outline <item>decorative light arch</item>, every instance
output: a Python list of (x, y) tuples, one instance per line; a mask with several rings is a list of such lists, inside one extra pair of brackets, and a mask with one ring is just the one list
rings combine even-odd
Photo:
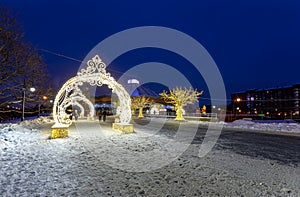
[(84, 115), (84, 108), (81, 104), (76, 101), (72, 101), (74, 102), (68, 104), (66, 107), (72, 106), (76, 106), (79, 107), (80, 111), (80, 116), (83, 117)]
[[(81, 93), (80, 87), (83, 83), (87, 83), (93, 86), (102, 86), (103, 84), (107, 85), (109, 89), (118, 96), (120, 106), (118, 106), (117, 114), (116, 114), (118, 118), (117, 121), (122, 124), (129, 124), (131, 117), (131, 101), (130, 96), (121, 84), (118, 83), (106, 70), (106, 65), (102, 61), (98, 55), (97, 55), (88, 61), (86, 69), (81, 69), (77, 74), (77, 76), (70, 78), (62, 87), (59, 91), (54, 101), (53, 108), (53, 117), (56, 125), (68, 125), (73, 124), (66, 112), (66, 107), (71, 103), (73, 99), (82, 99), (83, 101), (88, 103), (89, 100)], [(91, 111), (90, 113), (93, 117), (94, 114), (94, 110), (92, 115)]]
[[(93, 117), (95, 113), (95, 110), (92, 102), (88, 99), (82, 94), (78, 94), (80, 95), (74, 96), (70, 99), (72, 99), (72, 103), (75, 103), (73, 104), (78, 103), (79, 105), (78, 101), (81, 101), (87, 104), (89, 108), (89, 117)], [(82, 116), (84, 116), (83, 114)]]

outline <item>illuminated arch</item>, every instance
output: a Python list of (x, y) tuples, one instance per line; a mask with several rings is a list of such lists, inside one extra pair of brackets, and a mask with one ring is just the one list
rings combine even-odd
[(102, 61), (98, 55), (97, 55), (87, 62), (87, 69), (81, 69), (77, 74), (77, 76), (70, 78), (62, 87), (59, 91), (54, 101), (53, 110), (53, 117), (56, 124), (64, 124), (69, 125), (73, 123), (69, 118), (65, 111), (66, 107), (71, 103), (73, 99), (79, 97), (83, 100), (88, 102), (86, 97), (81, 93), (80, 87), (83, 83), (87, 83), (93, 86), (102, 86), (103, 84), (107, 85), (109, 89), (118, 96), (119, 101), (120, 105), (117, 113), (118, 121), (122, 124), (128, 124), (131, 119), (131, 100), (129, 95), (122, 85), (116, 82), (116, 81), (106, 70), (106, 65)]
[(72, 106), (76, 106), (79, 107), (80, 111), (80, 116), (83, 117), (84, 115), (84, 108), (81, 104), (76, 101), (75, 101), (71, 103), (70, 102), (67, 106), (66, 104), (66, 107)]
[[(74, 96), (70, 99), (72, 99), (72, 103), (78, 103), (79, 105), (78, 101), (82, 101), (82, 102), (86, 103), (89, 108), (89, 117), (93, 117), (95, 113), (95, 110), (92, 102), (88, 99), (82, 94), (78, 94), (77, 96)], [(84, 115), (85, 114), (81, 115), (84, 116)]]

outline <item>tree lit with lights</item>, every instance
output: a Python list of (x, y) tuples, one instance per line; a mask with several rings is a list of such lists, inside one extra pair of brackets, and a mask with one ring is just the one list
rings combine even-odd
[(143, 108), (144, 108), (146, 104), (150, 104), (152, 103), (152, 99), (148, 98), (150, 97), (142, 96), (138, 96), (136, 97), (132, 97), (131, 100), (131, 108), (133, 109), (133, 113), (135, 109), (139, 109), (138, 119), (139, 118), (143, 118), (144, 117), (143, 112)]
[(198, 100), (199, 96), (202, 95), (203, 91), (200, 91), (200, 92), (191, 88), (187, 89), (188, 88), (181, 88), (175, 87), (177, 88), (171, 89), (170, 89), (168, 94), (166, 91), (160, 93), (161, 98), (167, 103), (169, 103), (175, 106), (176, 113), (176, 117), (175, 120), (184, 120), (183, 113), (183, 107), (187, 105), (188, 104), (192, 104), (199, 101)]

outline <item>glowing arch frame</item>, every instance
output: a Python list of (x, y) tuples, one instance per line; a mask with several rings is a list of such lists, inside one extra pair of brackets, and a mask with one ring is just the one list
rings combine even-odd
[(69, 103), (67, 106), (67, 107), (72, 106), (76, 106), (80, 108), (80, 117), (83, 117), (84, 115), (84, 108), (81, 104), (76, 101), (72, 102), (74, 103)]
[(120, 105), (118, 108), (116, 116), (118, 117), (117, 121), (121, 124), (129, 124), (131, 117), (131, 100), (130, 96), (122, 85), (117, 82), (106, 70), (106, 65), (102, 61), (98, 55), (97, 55), (88, 61), (86, 69), (81, 69), (77, 74), (77, 76), (70, 78), (62, 87), (59, 91), (55, 98), (53, 106), (53, 117), (56, 125), (71, 125), (72, 123), (65, 111), (67, 106), (72, 102), (72, 98), (81, 97), (84, 101), (88, 100), (81, 92), (79, 87), (83, 85), (83, 83), (87, 83), (93, 86), (102, 86), (103, 84), (107, 85), (109, 89), (118, 96), (119, 101)]
[(79, 107), (80, 107), (81, 111), (82, 109), (83, 108), (83, 112), (82, 116), (84, 116), (84, 108), (82, 107), (82, 108), (78, 105), (81, 105), (82, 106), (80, 103), (78, 103), (78, 101), (81, 101), (87, 104), (89, 108), (89, 117), (93, 117), (95, 113), (95, 111), (93, 103), (82, 94), (80, 95), (74, 96), (72, 97), (72, 101), (71, 105), (73, 103), (75, 106), (77, 102), (77, 105)]

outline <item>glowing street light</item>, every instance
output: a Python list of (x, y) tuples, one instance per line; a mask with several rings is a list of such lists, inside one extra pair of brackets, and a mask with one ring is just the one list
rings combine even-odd
[(239, 98), (237, 98), (234, 100), (233, 101), (232, 112), (234, 116), (234, 119), (236, 119), (237, 114), (236, 114), (238, 109), (239, 110), (241, 109), (237, 106), (236, 105), (236, 101), (238, 103), (242, 101), (242, 99), (238, 97)]
[[(40, 113), (41, 109), (40, 110), (41, 106), (41, 101), (39, 101), (38, 108), (38, 117), (40, 117)], [(45, 102), (48, 98), (48, 97), (44, 95), (43, 97), (42, 95), (42, 98)]]
[[(22, 114), (21, 121), (24, 121), (25, 117), (24, 119), (25, 109), (25, 102), (26, 94), (26, 90), (25, 79), (24, 82), (22, 90), (23, 91), (22, 98)], [(35, 92), (36, 89), (34, 87), (30, 87), (32, 88), (29, 88), (30, 93), (31, 92)]]

